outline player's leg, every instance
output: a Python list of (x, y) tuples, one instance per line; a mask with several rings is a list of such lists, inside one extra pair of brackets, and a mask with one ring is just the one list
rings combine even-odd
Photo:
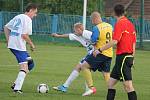
[(118, 81), (118, 80), (110, 77), (109, 81), (108, 82), (108, 89), (107, 96), (107, 100), (114, 100), (115, 99), (116, 89), (115, 91), (114, 87)]
[(90, 69), (90, 65), (85, 61), (82, 63), (81, 70), (84, 72), (83, 75), (85, 79), (89, 89), (86, 91), (84, 91), (86, 92), (82, 94), (82, 96), (86, 96), (96, 93), (96, 89), (93, 85), (93, 82), (91, 73), (89, 69)]
[(74, 80), (78, 77), (81, 69), (81, 64), (77, 64), (75, 68), (71, 73), (67, 79), (64, 84), (56, 87), (53, 87), (53, 89), (64, 92), (67, 92), (67, 88), (68, 89), (70, 85), (73, 81)]
[(116, 59), (115, 66), (114, 66), (112, 71), (110, 75), (110, 78), (108, 82), (108, 87), (107, 98), (106, 96), (107, 99), (105, 100), (114, 100), (115, 99), (116, 91), (114, 87), (117, 83), (118, 81), (119, 79), (120, 81), (120, 67), (122, 63), (121, 64), (120, 57), (116, 57)]
[(28, 73), (28, 67), (27, 60), (26, 59), (28, 55), (27, 56), (27, 52), (23, 51), (21, 51), (10, 49), (13, 54), (15, 55), (18, 62), (20, 66), (20, 70), (17, 77), (15, 81), (14, 87), (12, 88), (14, 91), (15, 92), (21, 93), (21, 89), (25, 78), (27, 73)]
[(86, 68), (82, 69), (83, 76), (86, 80), (87, 85), (89, 88), (93, 87), (93, 81), (91, 72), (89, 68)]
[[(83, 76), (86, 77), (87, 80), (85, 82), (85, 91), (87, 91), (91, 88), (88, 88), (93, 86), (93, 81), (91, 73), (91, 70), (88, 68), (86, 68), (86, 69), (82, 71)], [(91, 55), (89, 54), (87, 54), (80, 62), (81, 65), (85, 60), (85, 59), (89, 58), (87, 57)], [(87, 83), (87, 81), (88, 81), (88, 82)]]
[[(95, 57), (92, 55), (90, 55), (86, 60), (85, 58), (85, 63), (82, 64), (82, 68), (89, 68), (94, 71), (99, 70), (99, 72), (101, 69), (100, 70), (99, 69), (101, 65), (102, 67), (105, 61), (106, 62), (108, 60), (109, 60), (111, 64), (111, 58), (108, 57), (100, 54)], [(90, 90), (85, 92), (83, 95), (84, 96), (92, 94), (93, 93), (88, 91), (91, 91), (93, 89)], [(105, 71), (108, 72), (110, 71), (110, 66), (108, 66), (109, 68)], [(110, 78), (107, 76), (109, 78), (107, 80)], [(94, 94), (94, 91), (93, 92)]]
[[(63, 85), (57, 86), (58, 87), (53, 87), (53, 89), (61, 91), (66, 92), (68, 88), (73, 81), (74, 80), (78, 77), (81, 70), (81, 66), (85, 59), (88, 55), (82, 59), (79, 64), (77, 64), (75, 68), (71, 73), (68, 78)], [(88, 87), (92, 87), (93, 86), (93, 82), (91, 73), (89, 69), (85, 68), (84, 70), (83, 68), (83, 76), (86, 77), (87, 82), (88, 86)]]
[(131, 80), (129, 81), (125, 81), (123, 82), (124, 88), (128, 95), (128, 100), (137, 100), (137, 96), (135, 91)]
[(103, 76), (106, 83), (108, 84), (108, 82), (110, 78), (110, 70), (112, 58), (108, 58), (102, 65), (101, 67), (100, 65), (100, 67), (102, 71)]
[(123, 82), (124, 88), (128, 95), (128, 100), (137, 100), (137, 96), (132, 83), (132, 77), (131, 70), (133, 63), (133, 57), (131, 56), (126, 56), (126, 58), (122, 68), (122, 70), (123, 74), (122, 72)]
[(108, 84), (108, 82), (110, 78), (110, 72), (102, 72), (105, 82)]
[(68, 78), (63, 85), (66, 87), (69, 87), (70, 85), (73, 81), (74, 80), (79, 76), (80, 70), (80, 66), (82, 65), (78, 64), (77, 64), (74, 70), (73, 70)]
[(27, 63), (22, 63), (24, 64), (20, 64), (20, 70), (16, 79), (15, 83), (14, 92), (18, 92), (21, 91), (22, 86), (25, 78), (28, 71), (28, 67)]
[[(95, 57), (92, 55), (91, 54), (88, 58), (87, 56), (87, 60), (86, 58), (84, 62), (82, 65), (82, 70), (84, 68), (88, 68), (94, 71), (98, 70), (100, 66), (102, 66), (104, 62), (109, 58), (103, 55), (100, 54)], [(90, 95), (90, 93), (93, 93), (91, 92), (86, 91), (83, 95), (83, 96)], [(109, 65), (109, 67), (110, 67), (110, 66)], [(109, 71), (108, 70), (108, 72), (109, 72)], [(92, 90), (92, 89), (91, 88), (91, 90)], [(94, 91), (93, 92), (94, 94)]]
[[(53, 89), (58, 90), (64, 92), (66, 92), (71, 83), (78, 77), (81, 70), (81, 64), (77, 64), (75, 68), (71, 73), (67, 79), (64, 84), (56, 87), (53, 87)], [(91, 73), (89, 69), (83, 69), (83, 75), (87, 81), (86, 81), (88, 85), (88, 87), (92, 87), (93, 86), (93, 82)]]
[[(27, 52), (25, 53), (27, 56), (27, 58), (26, 58), (28, 66), (28, 69), (26, 69), (27, 72), (32, 70), (33, 69), (35, 65), (34, 66), (34, 61), (33, 60)], [(14, 89), (16, 81), (16, 79), (14, 83), (11, 87), (13, 89)], [(21, 65), (19, 66), (24, 66), (25, 65)], [(23, 67), (19, 67), (21, 68)]]
[[(68, 88), (73, 81), (74, 80), (79, 76), (80, 71), (81, 67), (80, 69), (81, 65), (82, 64), (78, 64), (74, 70), (72, 72), (68, 78), (63, 85), (63, 86)], [(90, 70), (91, 69), (83, 69), (82, 72), (84, 77), (85, 77), (87, 85), (89, 86), (87, 87), (93, 87), (93, 83), (92, 76)]]
[(33, 60), (29, 55), (29, 53), (27, 59), (26, 57), (28, 64), (28, 70), (31, 71), (34, 67), (35, 65)]

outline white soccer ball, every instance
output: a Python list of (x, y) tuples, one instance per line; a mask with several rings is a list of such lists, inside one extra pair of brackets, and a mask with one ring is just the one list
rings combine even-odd
[(49, 89), (48, 85), (44, 84), (39, 84), (37, 88), (37, 92), (42, 93), (48, 93)]

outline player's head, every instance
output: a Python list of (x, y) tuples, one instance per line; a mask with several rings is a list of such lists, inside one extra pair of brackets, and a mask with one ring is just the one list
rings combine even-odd
[(92, 24), (96, 25), (102, 22), (100, 13), (96, 11), (91, 14), (91, 18)]
[(125, 9), (123, 5), (119, 4), (117, 4), (114, 8), (114, 13), (116, 17), (119, 17), (124, 15), (125, 11)]
[(75, 34), (80, 35), (82, 35), (84, 28), (82, 23), (76, 23), (75, 22), (74, 27)]
[(31, 18), (32, 18), (37, 15), (37, 10), (38, 6), (35, 4), (29, 3), (31, 4), (28, 4), (25, 10), (25, 13)]

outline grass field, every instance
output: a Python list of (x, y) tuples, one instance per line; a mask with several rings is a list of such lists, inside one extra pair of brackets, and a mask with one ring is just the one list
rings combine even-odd
[[(86, 53), (85, 49), (81, 47), (65, 46), (56, 45), (52, 44), (37, 45), (37, 47), (36, 51), (32, 53), (30, 52), (31, 55), (34, 59), (36, 63), (36, 67), (35, 68), (26, 78), (23, 88), (24, 93), (21, 95), (17, 95), (13, 93), (12, 92), (10, 88), (11, 85), (14, 80), (15, 79), (18, 72), (18, 68), (17, 63), (14, 56), (7, 50), (5, 45), (4, 43), (0, 43), (0, 100), (105, 100), (105, 98), (107, 90), (105, 82), (103, 80), (102, 76), (99, 72), (93, 73), (94, 84), (97, 88), (97, 93), (94, 95), (87, 97), (82, 97), (81, 95), (84, 91), (84, 80), (82, 76), (82, 73), (73, 83), (70, 87), (67, 93), (63, 93), (55, 91), (51, 89), (52, 86), (56, 86), (62, 84), (68, 76), (74, 67)], [(134, 85), (138, 95), (138, 100), (150, 100), (150, 51), (139, 51), (137, 50), (136, 54), (135, 65), (135, 69), (133, 69), (133, 73)], [(127, 100), (127, 95), (124, 91), (120, 82), (116, 85), (117, 91), (116, 100)], [(40, 94), (36, 92), (36, 88), (39, 83), (44, 83), (49, 85), (50, 89), (49, 93), (47, 94)], [(114, 60), (113, 58), (113, 62), (114, 64)]]

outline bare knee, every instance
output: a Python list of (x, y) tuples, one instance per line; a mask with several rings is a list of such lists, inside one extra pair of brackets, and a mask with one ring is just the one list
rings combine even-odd
[(76, 70), (80, 72), (80, 71), (91, 67), (90, 66), (85, 60), (82, 64), (77, 64), (75, 68)]
[(20, 70), (22, 70), (26, 72), (27, 74), (29, 72), (27, 63), (22, 64), (20, 66)]
[(110, 73), (108, 72), (103, 72), (103, 76), (105, 81), (106, 81), (107, 84), (110, 78)]
[(126, 92), (130, 92), (134, 91), (134, 87), (133, 86), (132, 81), (125, 81), (124, 84), (124, 88)]
[(116, 79), (110, 78), (108, 82), (108, 89), (114, 89), (115, 84), (116, 86), (117, 80)]
[(79, 73), (81, 70), (81, 64), (77, 64), (75, 68), (75, 71), (76, 69)]

